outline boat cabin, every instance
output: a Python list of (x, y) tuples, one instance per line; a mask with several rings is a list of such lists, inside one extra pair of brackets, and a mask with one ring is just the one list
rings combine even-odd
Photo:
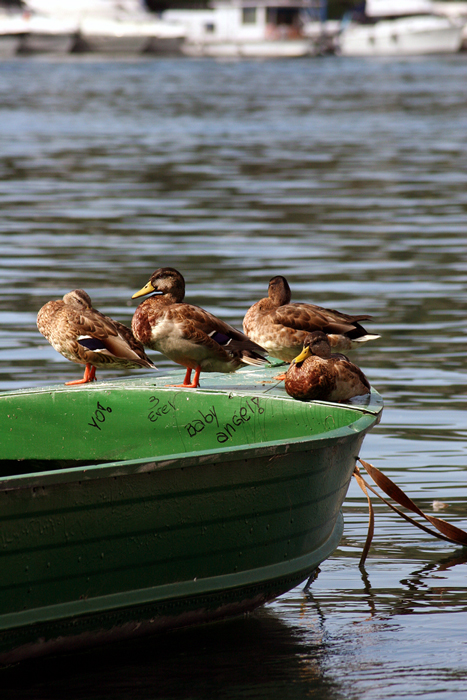
[(192, 42), (249, 42), (253, 41), (295, 39), (303, 37), (303, 25), (320, 17), (324, 3), (320, 0), (220, 0), (212, 3), (208, 9), (169, 9), (162, 14), (166, 21), (183, 23), (187, 31), (187, 39)]

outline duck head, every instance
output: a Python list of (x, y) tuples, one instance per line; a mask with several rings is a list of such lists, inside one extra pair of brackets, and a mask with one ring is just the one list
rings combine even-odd
[(92, 308), (92, 302), (90, 297), (84, 290), (80, 289), (76, 289), (67, 293), (63, 296), (63, 300), (67, 306), (71, 306), (77, 310), (82, 312), (88, 310)]
[(290, 303), (291, 297), (291, 291), (288, 283), (285, 277), (279, 275), (272, 278), (269, 283), (268, 292), (268, 296), (275, 306), (281, 306)]
[(331, 348), (326, 334), (321, 331), (315, 331), (308, 334), (305, 338), (302, 351), (293, 361), (294, 364), (299, 365), (312, 355), (319, 357), (323, 359), (327, 359), (331, 357)]
[(164, 267), (166, 268), (158, 268), (152, 275), (148, 283), (140, 290), (136, 293), (132, 295), (133, 299), (153, 293), (160, 295), (166, 295), (172, 297), (174, 302), (182, 302), (185, 294), (185, 282), (183, 276), (174, 268)]

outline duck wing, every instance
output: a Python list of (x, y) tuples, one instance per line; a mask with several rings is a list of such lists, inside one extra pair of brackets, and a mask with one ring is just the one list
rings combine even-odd
[(352, 333), (358, 330), (360, 334), (366, 332), (359, 322), (365, 320), (371, 320), (371, 316), (367, 315), (353, 316), (348, 315), (335, 310), (327, 309), (310, 304), (294, 303), (281, 306), (273, 312), (273, 318), (275, 323), (297, 330), (311, 332), (315, 330), (322, 330), (329, 334), (347, 334)]
[(85, 314), (69, 310), (67, 314), (69, 327), (73, 329), (74, 340), (80, 347), (85, 359), (87, 353), (96, 353), (103, 360), (104, 356), (108, 356), (109, 361), (114, 358), (131, 362), (138, 366), (147, 367), (155, 367), (145, 354), (143, 347), (134, 337), (130, 329), (95, 310)]
[(195, 305), (187, 304), (172, 305), (170, 315), (174, 314), (184, 337), (194, 343), (208, 347), (217, 352), (221, 351), (230, 355), (239, 353), (244, 357), (256, 358), (265, 361), (264, 357), (267, 353), (264, 349), (241, 332), (207, 311)]
[[(336, 384), (340, 389), (348, 394), (346, 397), (340, 400), (346, 400), (351, 397), (368, 393), (371, 389), (370, 383), (360, 368), (351, 362), (344, 356), (339, 356), (339, 359), (333, 363), (336, 376)], [(331, 357), (335, 358), (335, 354)]]

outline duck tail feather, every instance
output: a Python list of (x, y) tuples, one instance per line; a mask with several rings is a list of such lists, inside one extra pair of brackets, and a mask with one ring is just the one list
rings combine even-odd
[(247, 350), (242, 353), (242, 360), (245, 364), (255, 366), (262, 366), (268, 363), (267, 358), (257, 353), (253, 352)]
[(352, 342), (359, 343), (363, 343), (374, 340), (378, 339), (382, 336), (375, 334), (367, 334), (365, 335), (360, 337), (354, 338), (352, 338)]

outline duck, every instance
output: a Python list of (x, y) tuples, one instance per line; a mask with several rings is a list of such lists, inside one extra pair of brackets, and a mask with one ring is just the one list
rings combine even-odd
[(327, 335), (321, 331), (314, 331), (305, 337), (302, 351), (291, 363), (285, 376), (285, 391), (292, 397), (303, 401), (318, 400), (333, 402), (345, 402), (356, 396), (368, 394), (371, 389), (370, 384), (363, 372), (344, 355), (339, 353), (332, 353), (331, 348)]
[(136, 340), (130, 328), (104, 315), (93, 307), (90, 296), (83, 289), (76, 289), (65, 294), (62, 299), (49, 301), (38, 311), (37, 322), (38, 331), (46, 338), (53, 348), (67, 359), (78, 364), (85, 365), (83, 379), (67, 382), (66, 385), (85, 384), (96, 380), (96, 368), (113, 367), (124, 369), (141, 368), (157, 369), (146, 355), (142, 344)]
[[(201, 307), (184, 302), (185, 294), (185, 280), (180, 272), (170, 267), (162, 267), (155, 270), (147, 284), (132, 296), (133, 299), (151, 294), (148, 299), (144, 300), (136, 309), (132, 320), (132, 330), (134, 335), (144, 346), (158, 351), (174, 362), (186, 368), (186, 373), (183, 383), (175, 386), (187, 388), (198, 388), (200, 372), (212, 372), (231, 373), (246, 365), (259, 366), (268, 363), (264, 349), (240, 331), (234, 328)], [(194, 375), (192, 380), (190, 375), (194, 369)]]
[(319, 330), (327, 335), (331, 347), (337, 351), (347, 351), (368, 341), (378, 339), (379, 335), (368, 333), (359, 322), (372, 319), (368, 314), (355, 316), (307, 303), (291, 303), (291, 290), (285, 276), (278, 275), (269, 280), (268, 297), (262, 299), (251, 306), (244, 317), (243, 328), (246, 335), (265, 349), (271, 357), (290, 363), (299, 353), (308, 333)]

